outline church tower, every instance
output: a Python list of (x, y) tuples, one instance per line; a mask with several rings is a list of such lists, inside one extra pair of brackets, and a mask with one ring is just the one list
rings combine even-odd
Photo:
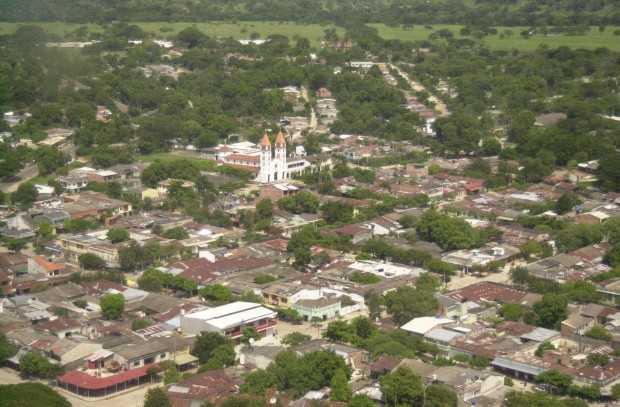
[(272, 152), (271, 143), (267, 133), (265, 133), (260, 143), (260, 168), (258, 178), (257, 176), (257, 181), (263, 183), (269, 183), (273, 181), (272, 168)]
[(283, 180), (288, 178), (287, 169), (287, 165), (286, 142), (283, 133), (280, 131), (277, 136), (275, 142), (275, 159), (274, 172), (278, 180)]

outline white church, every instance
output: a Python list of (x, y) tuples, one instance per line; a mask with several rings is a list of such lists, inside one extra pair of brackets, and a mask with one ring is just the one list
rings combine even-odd
[(288, 160), (286, 142), (283, 133), (279, 132), (276, 137), (274, 144), (272, 144), (267, 133), (264, 134), (259, 145), (249, 142), (241, 142), (228, 145), (221, 145), (216, 148), (216, 157), (217, 161), (227, 165), (246, 169), (257, 172), (256, 182), (267, 184), (277, 183), (285, 181), (299, 174), (311, 166), (310, 162), (302, 158), (303, 155), (298, 152), (293, 160)]

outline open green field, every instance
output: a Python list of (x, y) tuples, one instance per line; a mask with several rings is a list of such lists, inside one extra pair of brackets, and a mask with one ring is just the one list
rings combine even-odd
[[(206, 22), (200, 23), (178, 22), (173, 23), (163, 22), (138, 22), (133, 24), (139, 25), (145, 31), (158, 37), (170, 37), (187, 27), (195, 26), (210, 36), (227, 38), (231, 37), (237, 39), (248, 39), (252, 33), (258, 33), (262, 39), (272, 34), (284, 35), (292, 39), (298, 36), (308, 38), (314, 45), (318, 45), (324, 35), (324, 30), (333, 26), (329, 25), (309, 24), (299, 24), (291, 22), (240, 22), (236, 24), (220, 22)], [(93, 24), (77, 24), (58, 22), (39, 22), (30, 24), (42, 26), (48, 33), (62, 36), (82, 26), (89, 26), (89, 31), (96, 32), (101, 31), (103, 27)], [(0, 22), (0, 34), (8, 34), (13, 32), (21, 23), (10, 23)], [(339, 33), (343, 32), (342, 28), (338, 28)]]
[(167, 162), (184, 159), (195, 164), (201, 171), (213, 171), (217, 165), (215, 161), (201, 158), (199, 153), (185, 152), (177, 151), (179, 152), (159, 153), (155, 153), (147, 155), (138, 156), (139, 161), (149, 163), (158, 160), (158, 161)]
[[(528, 27), (497, 27), (499, 35), (487, 36), (482, 40), (493, 50), (509, 50), (516, 49), (525, 51), (534, 50), (540, 45), (545, 45), (552, 47), (567, 46), (573, 48), (595, 49), (602, 47), (606, 47), (612, 50), (620, 51), (620, 37), (612, 33), (619, 28), (610, 26), (601, 34), (596, 27), (591, 28), (589, 33), (585, 35), (536, 35), (524, 40), (519, 33)], [(433, 29), (429, 29), (422, 26), (415, 26), (411, 29), (406, 30), (401, 27), (391, 27), (381, 24), (369, 24), (376, 29), (384, 39), (397, 39), (414, 41), (427, 39), (432, 32), (442, 29), (447, 29), (453, 32), (456, 37), (460, 37), (459, 32), (462, 26), (458, 25), (432, 25)], [(508, 29), (514, 33), (510, 37), (500, 38), (499, 34)]]
[[(301, 24), (290, 22), (240, 22), (236, 24), (225, 22), (204, 22), (200, 23), (180, 22), (171, 23), (167, 22), (137, 22), (136, 24), (149, 33), (156, 37), (172, 37), (184, 28), (194, 25), (204, 32), (211, 36), (227, 38), (246, 39), (253, 33), (258, 33), (262, 39), (272, 34), (285, 35), (292, 39), (298, 36), (308, 38), (315, 47), (319, 44), (324, 34), (325, 29), (334, 27), (330, 25), (308, 24)], [(509, 50), (516, 49), (524, 51), (535, 50), (541, 43), (550, 47), (567, 46), (573, 48), (595, 49), (601, 47), (605, 47), (620, 52), (620, 36), (612, 34), (618, 27), (609, 26), (603, 33), (599, 33), (598, 29), (594, 26), (587, 35), (536, 35), (524, 40), (519, 33), (527, 27), (497, 27), (500, 34), (507, 29), (511, 30), (513, 35), (503, 38), (498, 35), (485, 37), (483, 41), (493, 50)], [(448, 29), (454, 33), (456, 37), (460, 37), (459, 32), (462, 26), (458, 25), (433, 25), (431, 30), (421, 25), (414, 26), (411, 30), (400, 27), (390, 27), (383, 24), (369, 24), (375, 27), (383, 38), (415, 41), (427, 39), (432, 32), (442, 29)], [(32, 23), (42, 27), (48, 32), (61, 37), (85, 25), (93, 32), (98, 32), (102, 30), (101, 26), (93, 24), (78, 24), (58, 22)], [(0, 22), (0, 35), (14, 32), (21, 23), (10, 23)], [(343, 34), (343, 28), (336, 27), (339, 34)]]

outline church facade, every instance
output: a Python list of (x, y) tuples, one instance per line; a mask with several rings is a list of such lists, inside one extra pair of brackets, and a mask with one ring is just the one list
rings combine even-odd
[(311, 166), (310, 162), (296, 154), (291, 160), (287, 156), (287, 147), (285, 138), (282, 132), (279, 132), (273, 144), (266, 132), (263, 136), (259, 145), (248, 142), (242, 142), (230, 145), (221, 145), (215, 148), (216, 154), (216, 160), (222, 164), (253, 171), (257, 174), (255, 181), (264, 184), (270, 184), (284, 182), (301, 173)]
[(267, 134), (264, 134), (260, 144), (260, 168), (256, 180), (261, 183), (273, 183), (285, 180), (289, 178), (287, 162), (286, 143), (282, 132), (279, 132), (273, 147)]

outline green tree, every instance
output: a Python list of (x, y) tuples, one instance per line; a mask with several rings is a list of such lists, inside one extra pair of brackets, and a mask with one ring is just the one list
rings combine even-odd
[(384, 402), (389, 406), (402, 406), (407, 405), (411, 406), (422, 405), (424, 397), (424, 390), (421, 378), (410, 369), (405, 367), (399, 367), (398, 369), (382, 377), (380, 381), (380, 387)]
[(434, 291), (404, 286), (396, 289), (385, 296), (385, 303), (387, 312), (393, 317), (395, 322), (401, 325), (416, 317), (434, 315), (438, 307), (438, 303), (434, 295)]
[(32, 205), (35, 201), (38, 194), (34, 184), (30, 182), (26, 182), (19, 185), (16, 191), (12, 194), (11, 199), (13, 203), (19, 204), (23, 207), (28, 207)]
[(284, 337), (281, 342), (286, 345), (291, 346), (296, 346), (306, 342), (310, 340), (311, 336), (298, 332), (291, 332)]
[(602, 188), (608, 191), (620, 191), (620, 152), (613, 150), (609, 152), (599, 160), (599, 166), (597, 172), (597, 178)]
[(81, 268), (88, 270), (101, 270), (105, 268), (106, 264), (104, 260), (98, 256), (94, 254), (90, 253), (85, 253), (80, 255), (78, 259), (80, 264)]
[(312, 254), (309, 247), (300, 247), (294, 250), (294, 256), (294, 264), (293, 262), (294, 267), (300, 270), (304, 270), (310, 263), (312, 259)]
[(541, 343), (540, 343), (535, 352), (535, 356), (541, 358), (543, 357), (546, 350), (552, 350), (556, 349), (554, 345), (550, 342), (549, 341), (545, 341)]
[(351, 389), (349, 385), (346, 373), (342, 370), (337, 370), (333, 376), (331, 380), (330, 386), (331, 390), (330, 397), (331, 400), (336, 401), (345, 402), (350, 400), (352, 393)]
[(608, 355), (602, 354), (597, 354), (593, 353), (588, 355), (587, 360), (589, 366), (604, 366), (608, 364), (610, 360)]
[(199, 290), (199, 295), (208, 301), (212, 301), (216, 303), (227, 303), (232, 301), (232, 291), (228, 288), (220, 284), (211, 284), (213, 285), (208, 285)]
[(100, 300), (100, 305), (104, 318), (110, 320), (115, 320), (120, 318), (124, 310), (125, 304), (125, 300), (122, 294), (107, 294), (102, 296)]
[(162, 236), (168, 239), (181, 240), (189, 238), (189, 235), (185, 228), (181, 227), (176, 227), (169, 229), (162, 233)]
[(581, 203), (579, 196), (572, 192), (566, 192), (560, 196), (556, 202), (555, 211), (559, 214), (564, 214), (568, 212), (573, 210), (573, 208)]
[(27, 352), (21, 356), (19, 362), (20, 370), (25, 376), (31, 377), (31, 376), (51, 379), (56, 377), (62, 370), (60, 366), (52, 363), (44, 356), (37, 352)]
[(504, 319), (515, 321), (519, 321), (523, 316), (525, 312), (524, 308), (520, 304), (506, 303), (501, 306), (500, 313)]
[(523, 285), (527, 283), (529, 279), (529, 271), (524, 267), (517, 267), (512, 269), (511, 270), (510, 272), (513, 283)]
[(610, 341), (612, 340), (612, 336), (611, 334), (604, 326), (600, 325), (594, 325), (590, 330), (585, 333), (585, 336), (592, 337), (590, 338), (606, 341)]
[(550, 293), (552, 294), (545, 294), (540, 302), (535, 303), (533, 307), (534, 313), (538, 315), (538, 323), (540, 326), (552, 329), (557, 328), (562, 320), (566, 319), (567, 315), (567, 301), (565, 297), (561, 295)]
[(14, 356), (17, 352), (17, 347), (12, 344), (3, 333), (0, 333), (0, 366), (8, 359)]
[(347, 407), (376, 407), (376, 403), (371, 399), (367, 396), (362, 394), (358, 394), (353, 396), (347, 405)]
[(243, 343), (250, 343), (251, 340), (255, 340), (259, 338), (260, 336), (256, 330), (256, 328), (252, 326), (248, 326), (243, 328), (242, 333), (242, 339), (241, 339)]
[(209, 361), (213, 356), (214, 352), (219, 346), (224, 345), (231, 344), (229, 339), (217, 333), (211, 332), (203, 332), (195, 340), (191, 353), (198, 358), (200, 363), (203, 364)]
[(456, 407), (458, 400), (457, 396), (454, 390), (450, 387), (446, 385), (442, 384), (431, 384), (426, 387), (425, 394), (424, 407)]
[(562, 373), (556, 370), (552, 369), (539, 374), (536, 379), (537, 382), (551, 386), (554, 392), (561, 394), (566, 394), (571, 385), (573, 380), (571, 376)]
[(150, 388), (147, 392), (146, 391), (143, 407), (172, 407), (172, 404), (167, 394), (165, 389), (162, 387)]
[(337, 223), (350, 223), (353, 219), (354, 208), (350, 204), (337, 201), (332, 201), (324, 204), (321, 208), (325, 221), (330, 224)]
[(189, 48), (192, 48), (200, 46), (205, 43), (208, 38), (204, 33), (194, 26), (192, 26), (184, 29), (177, 34), (177, 38), (181, 43)]
[(170, 366), (165, 370), (164, 377), (164, 384), (168, 385), (169, 384), (176, 383), (181, 380), (182, 375), (181, 374), (177, 369), (175, 366)]
[(273, 215), (273, 205), (270, 199), (266, 198), (258, 202), (256, 206), (256, 217), (258, 221), (263, 220), (270, 220)]
[(620, 400), (620, 383), (613, 385), (611, 390), (612, 398), (615, 400)]
[(276, 377), (271, 373), (265, 370), (259, 369), (252, 372), (248, 373), (244, 376), (244, 382), (240, 388), (241, 392), (256, 395), (264, 395), (267, 390), (276, 386)]
[(132, 321), (131, 329), (134, 331), (140, 330), (146, 328), (154, 324), (155, 323), (151, 320), (146, 318), (137, 318)]
[(111, 241), (111, 243), (118, 243), (126, 241), (130, 239), (129, 233), (126, 229), (120, 228), (113, 228), (108, 230), (107, 235), (107, 239)]

